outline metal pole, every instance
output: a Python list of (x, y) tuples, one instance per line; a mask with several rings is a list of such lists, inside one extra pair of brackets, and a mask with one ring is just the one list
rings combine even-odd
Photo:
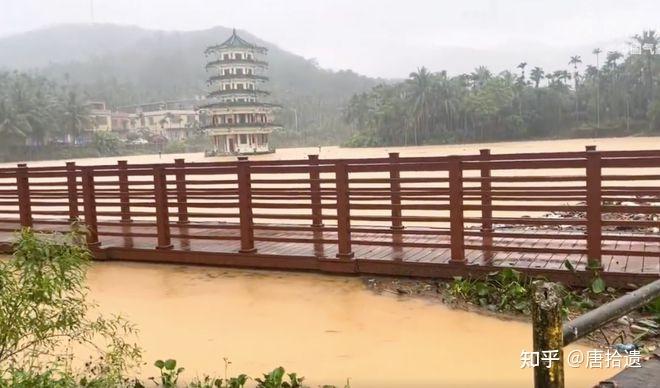
[(660, 280), (655, 281), (625, 295), (586, 313), (563, 325), (563, 341), (565, 345), (569, 344), (585, 336), (604, 325), (650, 302), (657, 297), (660, 297)]

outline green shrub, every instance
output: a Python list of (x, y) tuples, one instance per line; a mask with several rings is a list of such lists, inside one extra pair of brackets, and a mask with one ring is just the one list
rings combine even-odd
[[(119, 316), (110, 318), (92, 315), (92, 305), (88, 300), (85, 279), (91, 256), (84, 244), (84, 235), (79, 229), (67, 234), (37, 234), (29, 229), (23, 229), (18, 237), (12, 259), (0, 262), (0, 386), (71, 386), (73, 379), (85, 382), (86, 386), (94, 382), (99, 386), (113, 386), (122, 383), (124, 374), (139, 363), (141, 352), (138, 346), (128, 342), (126, 338), (135, 334), (135, 330), (129, 322)], [(88, 372), (93, 372), (93, 376), (88, 376), (84, 373), (74, 373), (72, 365), (75, 359), (69, 347), (74, 344), (85, 344), (98, 350), (98, 362), (89, 364)]]

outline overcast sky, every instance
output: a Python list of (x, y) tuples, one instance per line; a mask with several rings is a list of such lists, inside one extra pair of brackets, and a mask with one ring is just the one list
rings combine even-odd
[(371, 76), (404, 77), (418, 66), (425, 65), (433, 70), (447, 69), (451, 72), (467, 71), (479, 64), (488, 65), (497, 71), (513, 67), (523, 59), (533, 65), (566, 66), (567, 54), (581, 54), (586, 64), (591, 62), (591, 49), (598, 44), (606, 50), (621, 49), (630, 35), (649, 28), (660, 28), (660, 0), (451, 0), (126, 0), (0, 0), (0, 37), (56, 24), (102, 22), (129, 24), (151, 29), (180, 30), (197, 30), (219, 25), (244, 29), (285, 49), (308, 58), (316, 58), (321, 66), (334, 69), (348, 68)]

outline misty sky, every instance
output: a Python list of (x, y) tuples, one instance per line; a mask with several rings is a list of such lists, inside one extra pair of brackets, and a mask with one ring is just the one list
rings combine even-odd
[(334, 69), (349, 68), (366, 75), (386, 77), (404, 77), (418, 66), (424, 65), (434, 70), (467, 71), (482, 63), (496, 71), (514, 67), (522, 61), (548, 68), (566, 67), (567, 55), (581, 54), (586, 64), (594, 61), (590, 52), (596, 45), (606, 50), (624, 50), (627, 38), (643, 29), (660, 28), (660, 0), (464, 0), (460, 1), (428, 0), (178, 0), (92, 0), (72, 0), (0, 0), (0, 37), (61, 23), (115, 23), (137, 25), (145, 28), (173, 30), (197, 30), (219, 25), (244, 29), (287, 50), (308, 58), (316, 58), (321, 66)]

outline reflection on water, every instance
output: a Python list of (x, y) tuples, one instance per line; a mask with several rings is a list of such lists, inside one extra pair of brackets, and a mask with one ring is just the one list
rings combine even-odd
[[(486, 386), (529, 387), (532, 383), (532, 371), (519, 369), (521, 349), (531, 350), (531, 327), (526, 323), (506, 321), (448, 308), (440, 304), (409, 298), (402, 299), (391, 295), (376, 295), (365, 289), (358, 278), (299, 273), (266, 272), (200, 267), (126, 263), (98, 263), (91, 269), (88, 281), (94, 298), (105, 313), (122, 313), (139, 326), (141, 344), (146, 351), (147, 368), (158, 358), (175, 358), (186, 367), (186, 376), (190, 377), (207, 372), (223, 374), (223, 356), (231, 360), (230, 374), (246, 373), (254, 376), (280, 365), (307, 376), (306, 382), (313, 387), (323, 383), (342, 386), (348, 376), (353, 387), (482, 387)], [(614, 374), (614, 369), (567, 369), (568, 387), (587, 387)], [(146, 369), (146, 377), (156, 369)]]

